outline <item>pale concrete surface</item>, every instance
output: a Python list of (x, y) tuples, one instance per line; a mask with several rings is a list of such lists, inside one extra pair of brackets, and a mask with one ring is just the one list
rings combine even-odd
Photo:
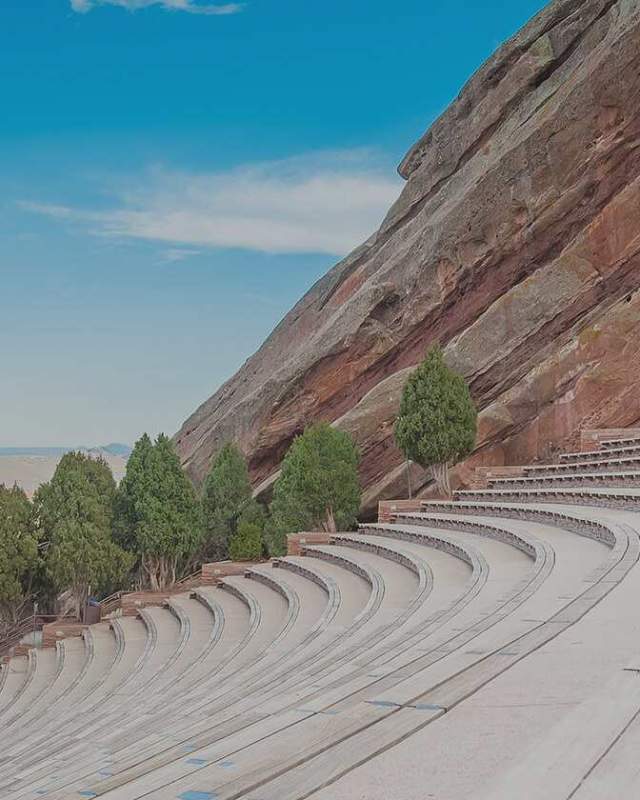
[[(635, 757), (640, 738), (640, 685), (625, 667), (639, 664), (640, 514), (578, 504), (576, 489), (553, 489), (571, 502), (547, 502), (544, 491), (522, 491), (517, 502), (501, 502), (515, 490), (478, 493), (492, 499), (443, 504), (395, 523), (366, 528), (340, 543), (312, 547), (307, 556), (288, 558), (282, 568), (258, 567), (256, 576), (227, 578), (228, 590), (203, 588), (208, 605), (184, 595), (173, 598), (171, 608), (146, 608), (141, 619), (126, 618), (94, 627), (88, 640), (65, 641), (64, 659), (50, 650), (39, 660), (15, 659), (0, 695), (0, 718), (15, 734), (0, 755), (0, 796), (5, 800), (45, 797), (62, 800), (97, 794), (109, 800), (178, 800), (205, 799), (297, 800), (308, 795), (324, 800), (404, 800), (480, 798), (484, 800), (566, 800), (574, 789), (577, 800), (634, 796), (640, 776)], [(639, 497), (640, 488), (590, 487), (583, 491), (602, 497)], [(532, 521), (501, 516), (501, 512), (541, 515)], [(588, 528), (579, 521), (596, 521), (607, 530)]]

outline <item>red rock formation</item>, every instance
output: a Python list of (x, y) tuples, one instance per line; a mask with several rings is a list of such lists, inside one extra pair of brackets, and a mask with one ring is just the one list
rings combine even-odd
[[(363, 449), (362, 477), (368, 506), (378, 498), (406, 494), (406, 473), (392, 439), (392, 426), (404, 378), (434, 340), (443, 343), (448, 362), (466, 376), (481, 412), (478, 450), (456, 472), (463, 481), (471, 464), (528, 462), (570, 444), (581, 426), (623, 426), (640, 421), (640, 337), (640, 78), (640, 5), (634, 0), (556, 0), (505, 45), (474, 75), (451, 106), (407, 155), (399, 169), (407, 184), (376, 235), (336, 266), (306, 294), (241, 370), (189, 418), (175, 438), (182, 459), (195, 480), (201, 480), (215, 451), (233, 437), (247, 453), (255, 483), (269, 481), (294, 435), (313, 419), (331, 420), (353, 433)], [(415, 468), (414, 481), (424, 485), (425, 477)]]

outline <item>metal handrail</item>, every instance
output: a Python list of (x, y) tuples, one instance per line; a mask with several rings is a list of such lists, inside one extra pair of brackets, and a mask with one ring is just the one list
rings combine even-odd
[(117, 591), (100, 602), (101, 616), (105, 616), (118, 608), (120, 604), (121, 599), (125, 592), (121, 591)]
[(185, 576), (177, 581), (173, 586), (178, 586), (187, 588), (191, 585), (197, 582), (201, 582), (202, 574), (202, 568)]
[[(100, 602), (101, 616), (105, 616), (111, 613), (120, 607), (123, 597), (129, 594), (133, 594), (142, 590), (122, 591), (122, 590), (112, 594)], [(169, 589), (181, 588), (188, 589), (201, 583), (201, 568), (175, 582)]]
[(45, 615), (39, 614), (35, 615), (31, 614), (14, 625), (6, 635), (0, 639), (0, 657), (6, 655), (15, 645), (19, 644), (22, 638), (28, 634), (41, 631), (46, 623), (67, 619), (71, 619), (71, 617), (60, 617), (56, 615)]

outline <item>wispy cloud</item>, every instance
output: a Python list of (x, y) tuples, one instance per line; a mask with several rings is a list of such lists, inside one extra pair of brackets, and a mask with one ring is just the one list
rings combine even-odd
[(30, 202), (21, 204), (23, 208), (65, 222), (80, 224), (92, 233), (104, 236), (161, 242), (177, 247), (241, 248), (271, 253), (323, 253), (342, 256), (370, 235), (399, 194), (400, 183), (391, 170), (381, 170), (372, 154), (366, 151), (348, 151), (337, 153), (326, 153), (249, 166), (212, 174), (194, 174), (155, 169), (122, 185), (110, 207), (102, 210)]
[(186, 259), (200, 255), (201, 251), (193, 249), (179, 248), (171, 248), (164, 251), (161, 255), (162, 261), (169, 263), (174, 263), (182, 261)]
[(191, 14), (208, 15), (228, 15), (237, 13), (242, 10), (244, 3), (213, 4), (209, 3), (200, 3), (195, 0), (70, 0), (72, 10), (79, 13), (86, 13), (98, 6), (105, 5), (117, 6), (130, 11), (136, 11), (151, 6), (157, 5), (168, 11), (183, 11)]

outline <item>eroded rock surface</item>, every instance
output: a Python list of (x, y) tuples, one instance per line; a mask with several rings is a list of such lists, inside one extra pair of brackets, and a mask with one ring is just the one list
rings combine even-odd
[[(456, 473), (463, 482), (472, 464), (526, 463), (570, 444), (581, 426), (623, 426), (640, 422), (640, 151), (640, 0), (555, 0), (504, 46), (474, 75), (451, 106), (404, 158), (399, 170), (408, 183), (377, 233), (327, 274), (299, 302), (237, 374), (187, 420), (175, 438), (181, 458), (196, 482), (203, 478), (212, 457), (227, 439), (235, 439), (248, 456), (255, 484), (268, 484), (293, 436), (317, 418), (333, 421), (352, 432), (363, 450), (362, 477), (368, 507), (379, 498), (406, 494), (407, 477), (391, 434), (404, 378), (434, 340), (444, 344), (448, 362), (466, 376), (481, 412), (479, 448)], [(423, 485), (426, 477), (416, 470), (412, 479)]]

